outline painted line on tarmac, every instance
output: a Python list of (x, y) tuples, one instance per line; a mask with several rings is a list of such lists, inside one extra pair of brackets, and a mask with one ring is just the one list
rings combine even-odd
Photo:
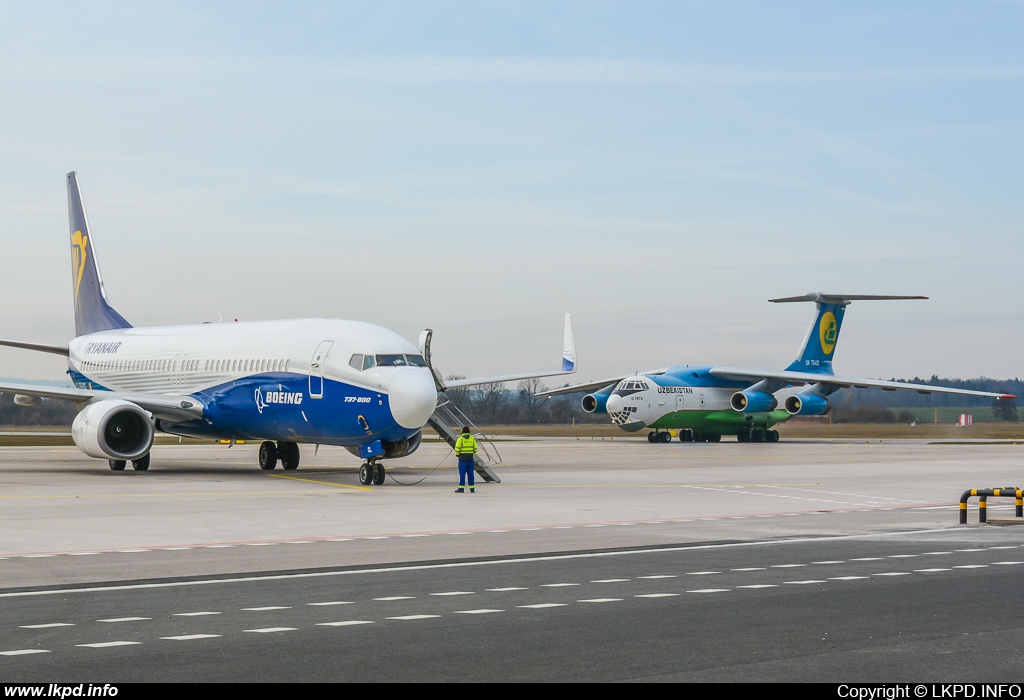
[(372, 491), (372, 487), (357, 486), (304, 478), (286, 475), (266, 474), (271, 478), (283, 479), (329, 486), (342, 489), (350, 489), (362, 491)]
[[(760, 541), (698, 545), (686, 545), (636, 549), (518, 557), (442, 563), (375, 567), (359, 569), (308, 572), (162, 582), (46, 589), (0, 593), (0, 598), (11, 598), (116, 591), (190, 587), (197, 586), (263, 582), (343, 576), (421, 571), (584, 559), (594, 559), (677, 552), (722, 550), (795, 544), (820, 543), (954, 532), (962, 532), (962, 528), (956, 527), (877, 533), (829, 536), (825, 537), (802, 537)], [(1008, 564), (1024, 562), (1004, 562)]]

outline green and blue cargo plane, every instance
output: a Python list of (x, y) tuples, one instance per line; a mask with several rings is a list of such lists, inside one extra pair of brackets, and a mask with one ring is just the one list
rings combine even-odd
[(794, 416), (823, 415), (830, 410), (829, 396), (841, 389), (877, 387), (886, 390), (912, 390), (923, 394), (942, 393), (998, 398), (1017, 398), (1012, 395), (892, 381), (837, 376), (833, 373), (832, 362), (846, 308), (852, 301), (926, 299), (921, 296), (848, 295), (811, 293), (807, 295), (768, 300), (773, 303), (814, 302), (818, 310), (795, 360), (785, 370), (777, 371), (728, 366), (676, 366), (545, 391), (537, 396), (553, 396), (586, 392), (581, 405), (587, 413), (608, 413), (613, 423), (629, 433), (649, 429), (649, 442), (671, 442), (671, 430), (677, 430), (682, 442), (719, 442), (723, 435), (736, 435), (739, 442), (778, 442), (780, 433), (772, 427)]

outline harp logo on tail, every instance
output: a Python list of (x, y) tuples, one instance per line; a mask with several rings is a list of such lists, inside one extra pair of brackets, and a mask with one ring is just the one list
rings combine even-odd
[(86, 263), (87, 254), (86, 250), (88, 241), (88, 237), (83, 235), (80, 230), (74, 233), (72, 237), (73, 272), (74, 276), (75, 292), (74, 296), (76, 307), (78, 306), (79, 290)]

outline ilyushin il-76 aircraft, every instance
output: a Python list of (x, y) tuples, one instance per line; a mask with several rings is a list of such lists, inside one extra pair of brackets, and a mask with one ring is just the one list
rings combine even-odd
[(726, 366), (676, 366), (540, 392), (538, 397), (588, 392), (582, 399), (582, 407), (587, 413), (607, 412), (615, 425), (630, 433), (649, 428), (649, 442), (671, 442), (670, 429), (677, 429), (680, 442), (720, 442), (722, 435), (736, 435), (739, 442), (779, 442), (779, 432), (771, 427), (794, 416), (823, 415), (829, 411), (829, 396), (841, 389), (876, 387), (886, 390), (913, 390), (922, 393), (942, 393), (997, 398), (1016, 398), (1011, 395), (891, 381), (835, 376), (832, 362), (847, 305), (856, 300), (926, 299), (920, 296), (888, 296), (809, 293), (803, 296), (772, 299), (773, 303), (814, 302), (818, 310), (795, 360), (784, 370), (778, 371)]
[(135, 470), (148, 470), (155, 430), (175, 435), (233, 441), (260, 440), (259, 467), (297, 469), (300, 457), (299, 443), (341, 446), (365, 460), (359, 472), (362, 484), (382, 484), (386, 475), (381, 460), (408, 456), (420, 446), (423, 428), (435, 410), (439, 389), (574, 373), (575, 351), (570, 314), (566, 313), (561, 368), (553, 371), (443, 381), (430, 365), (430, 330), (421, 333), (418, 348), (391, 330), (370, 323), (332, 319), (307, 319), (134, 328), (108, 303), (75, 171), (67, 174), (76, 337), (62, 347), (2, 339), (0, 345), (65, 355), (75, 388), (0, 383), (0, 392), (13, 393), (18, 405), (31, 405), (41, 397), (78, 403), (79, 412), (72, 425), (73, 442), (88, 456), (107, 460), (111, 470), (122, 471), (129, 461)]

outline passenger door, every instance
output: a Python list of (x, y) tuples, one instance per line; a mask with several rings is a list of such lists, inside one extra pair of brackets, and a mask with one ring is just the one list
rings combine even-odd
[(323, 398), (324, 392), (324, 367), (326, 360), (334, 341), (325, 340), (320, 343), (317, 348), (310, 363), (309, 376), (309, 394), (311, 399), (319, 399)]

